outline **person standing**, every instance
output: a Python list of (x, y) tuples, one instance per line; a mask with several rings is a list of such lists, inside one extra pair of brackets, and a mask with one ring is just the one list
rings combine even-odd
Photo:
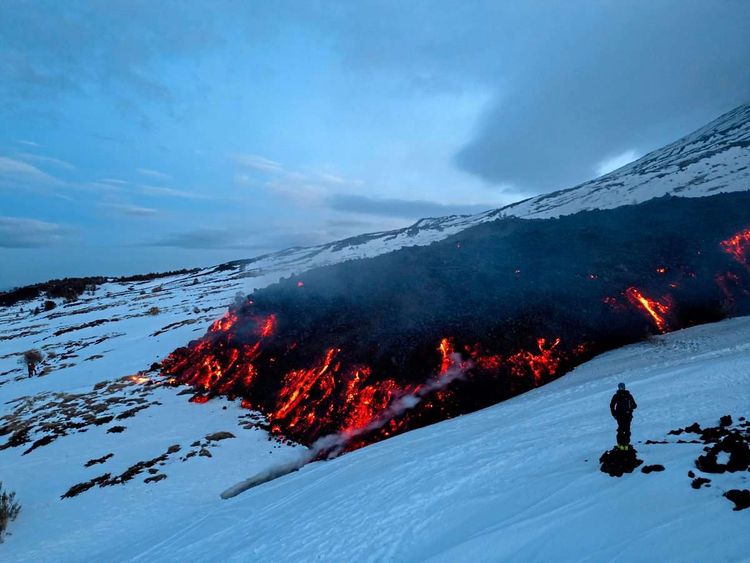
[(632, 395), (626, 388), (625, 383), (618, 383), (618, 389), (611, 399), (610, 406), (610, 410), (618, 425), (617, 430), (617, 447), (622, 450), (626, 450), (630, 448), (631, 431), (631, 424), (633, 416), (633, 411), (638, 407)]

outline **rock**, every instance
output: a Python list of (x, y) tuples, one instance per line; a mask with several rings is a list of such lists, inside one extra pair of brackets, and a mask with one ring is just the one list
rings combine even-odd
[(711, 483), (710, 479), (705, 478), (701, 477), (698, 477), (691, 482), (691, 487), (695, 489), (699, 489), (700, 488), (705, 484)]
[(642, 472), (647, 474), (653, 472), (660, 472), (665, 470), (664, 466), (660, 464), (656, 464), (652, 465), (644, 466), (641, 470)]
[(167, 454), (172, 454), (177, 453), (181, 449), (180, 445), (176, 444), (171, 446), (167, 449)]
[(83, 465), (86, 467), (90, 467), (97, 464), (101, 464), (106, 462), (109, 459), (114, 456), (113, 452), (99, 458), (95, 458), (88, 461)]
[(144, 483), (147, 483), (158, 482), (162, 480), (167, 478), (167, 475), (162, 473), (162, 474), (155, 475), (144, 479)]
[(724, 496), (735, 504), (734, 510), (737, 511), (745, 509), (750, 507), (750, 490), (745, 489), (741, 490), (737, 489), (733, 489), (726, 492), (723, 496)]
[(198, 453), (199, 456), (208, 457), (212, 457), (212, 455), (209, 450), (205, 448), (201, 448), (201, 449)]
[[(696, 467), (702, 471), (708, 473), (718, 473), (742, 471), (750, 469), (750, 445), (745, 437), (738, 432), (732, 431), (707, 450), (706, 454), (700, 456), (696, 461)], [(726, 464), (718, 463), (718, 455), (721, 451), (729, 454), (729, 459)]]
[(698, 422), (694, 422), (693, 424), (687, 427), (685, 427), (684, 431), (688, 433), (692, 433), (699, 434), (703, 431), (702, 430)]
[(615, 477), (619, 477), (626, 473), (631, 473), (644, 462), (637, 458), (637, 452), (632, 446), (627, 450), (621, 450), (617, 448), (604, 452), (600, 458), (601, 471)]
[(725, 415), (720, 418), (719, 426), (724, 427), (732, 426), (733, 422), (731, 415)]
[(119, 426), (114, 426), (108, 429), (106, 433), (119, 433), (123, 432), (126, 428), (126, 427), (117, 425)]
[(235, 438), (235, 437), (232, 433), (225, 431), (220, 431), (222, 432), (217, 432), (210, 434), (205, 437), (207, 441), (218, 441), (226, 439)]
[(689, 471), (688, 472), (688, 477), (692, 479), (693, 478), (695, 478), (695, 473), (691, 470)]

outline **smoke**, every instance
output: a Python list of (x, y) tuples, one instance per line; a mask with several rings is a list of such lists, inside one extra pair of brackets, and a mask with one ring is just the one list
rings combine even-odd
[(297, 471), (307, 464), (317, 459), (332, 459), (339, 456), (354, 439), (383, 427), (391, 420), (399, 417), (419, 404), (429, 395), (448, 386), (454, 381), (465, 376), (468, 370), (474, 366), (470, 360), (463, 360), (460, 354), (454, 353), (450, 355), (452, 365), (436, 378), (432, 378), (410, 393), (405, 393), (393, 401), (383, 413), (364, 427), (323, 436), (314, 442), (311, 447), (296, 459), (264, 470), (223, 492), (220, 496), (225, 499), (230, 498), (249, 489)]

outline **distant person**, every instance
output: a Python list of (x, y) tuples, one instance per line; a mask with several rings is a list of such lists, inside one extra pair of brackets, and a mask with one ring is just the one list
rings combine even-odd
[(27, 363), (28, 376), (29, 378), (33, 377), (36, 373), (36, 365), (32, 363)]
[(633, 411), (638, 407), (632, 395), (626, 388), (625, 383), (618, 383), (618, 389), (612, 398), (610, 405), (611, 414), (616, 420), (618, 424), (617, 433), (617, 447), (622, 450), (626, 450), (630, 448), (631, 430), (631, 424), (633, 416)]

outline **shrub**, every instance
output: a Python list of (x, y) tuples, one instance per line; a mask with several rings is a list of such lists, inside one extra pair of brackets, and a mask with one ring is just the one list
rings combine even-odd
[(31, 349), (23, 352), (23, 363), (27, 365), (36, 365), (43, 361), (44, 357), (41, 351), (37, 349)]
[(155, 316), (160, 314), (160, 310), (159, 307), (155, 306), (152, 306), (147, 312), (148, 315)]
[(43, 307), (44, 311), (50, 311), (56, 308), (56, 306), (55, 302), (51, 300), (47, 300), (46, 302), (45, 300)]
[(15, 493), (3, 490), (2, 482), (0, 482), (0, 543), (2, 543), (5, 531), (6, 531), (8, 523), (16, 519), (21, 510), (21, 506), (15, 499)]

